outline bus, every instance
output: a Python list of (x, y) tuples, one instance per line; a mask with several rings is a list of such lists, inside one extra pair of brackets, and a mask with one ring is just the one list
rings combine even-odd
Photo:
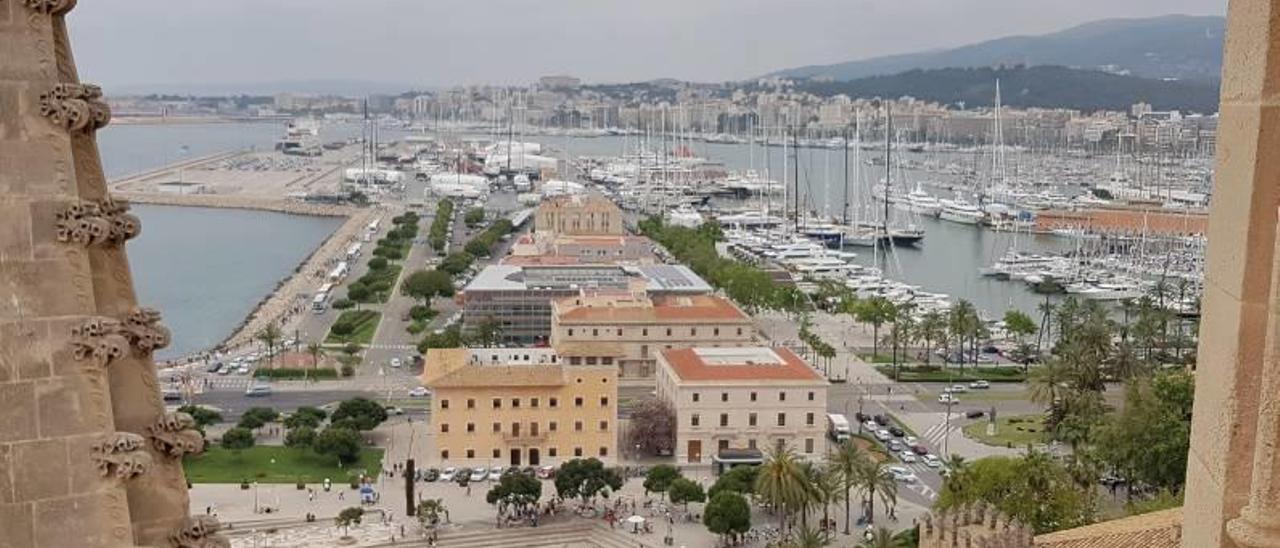
[(375, 233), (378, 231), (380, 223), (380, 219), (373, 219), (366, 228), (369, 233)]
[(334, 287), (332, 283), (326, 283), (320, 287), (313, 298), (312, 307), (314, 313), (319, 314), (327, 310), (329, 297)]
[(339, 282), (346, 277), (349, 272), (349, 264), (345, 261), (341, 261), (329, 274), (329, 281), (335, 283)]

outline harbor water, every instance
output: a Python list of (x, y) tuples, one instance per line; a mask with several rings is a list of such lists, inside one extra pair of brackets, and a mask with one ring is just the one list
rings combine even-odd
[[(170, 346), (157, 353), (158, 358), (169, 359), (213, 348), (239, 326), (256, 306), (341, 224), (341, 218), (300, 216), (248, 210), (137, 205), (132, 208), (142, 221), (143, 233), (129, 244), (130, 261), (141, 304), (160, 310), (173, 335)], [(281, 129), (276, 124), (203, 124), (195, 125), (162, 125), (110, 126), (98, 135), (105, 170), (109, 177), (153, 169), (182, 159), (247, 148), (269, 148)]]

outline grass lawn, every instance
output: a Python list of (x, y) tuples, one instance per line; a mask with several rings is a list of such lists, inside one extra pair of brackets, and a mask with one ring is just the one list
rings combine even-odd
[[(991, 382), (1022, 382), (1025, 378), (1021, 367), (1012, 366), (1008, 367), (966, 367), (962, 376), (958, 367), (945, 370), (938, 366), (902, 366), (900, 370), (900, 382), (941, 382), (964, 383), (979, 379)], [(894, 367), (886, 365), (876, 365), (877, 371), (892, 379), (894, 375)]]
[(324, 341), (329, 344), (345, 344), (351, 342), (358, 344), (370, 344), (380, 321), (380, 312), (367, 310), (349, 310), (343, 312), (334, 323), (348, 323), (354, 326), (354, 330), (347, 337), (340, 337), (330, 332)]
[(989, 445), (1005, 447), (1023, 447), (1029, 444), (1041, 444), (1046, 442), (1045, 434), (1041, 415), (1026, 415), (1022, 416), (1002, 417), (997, 419), (997, 435), (988, 437), (987, 432), (988, 420), (984, 419), (965, 426), (963, 430), (966, 436), (979, 442)]
[(193, 483), (239, 483), (243, 481), (266, 483), (285, 483), (290, 484), (300, 481), (308, 483), (319, 483), (328, 477), (336, 486), (348, 483), (349, 474), (364, 471), (377, 474), (381, 469), (383, 449), (369, 448), (364, 449), (358, 464), (340, 469), (336, 459), (318, 455), (309, 449), (274, 446), (256, 446), (242, 451), (231, 451), (212, 445), (204, 454), (183, 459), (187, 479)]

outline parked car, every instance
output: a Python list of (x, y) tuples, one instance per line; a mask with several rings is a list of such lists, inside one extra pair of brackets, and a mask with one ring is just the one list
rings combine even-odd
[(903, 440), (904, 443), (910, 446), (914, 446), (918, 444), (918, 437), (907, 435)]
[(892, 466), (887, 468), (896, 481), (904, 483), (914, 483), (918, 481), (918, 479), (911, 471), (904, 467), (896, 466)]
[(918, 455), (922, 456), (928, 455), (928, 448), (921, 444), (913, 444), (911, 447), (912, 451)]
[(925, 465), (931, 468), (937, 468), (941, 466), (941, 461), (936, 455), (930, 454), (924, 454), (921, 458)]
[(390, 366), (394, 368), (398, 368), (401, 367), (402, 363), (400, 359), (401, 358), (395, 357), (397, 358), (391, 358), (390, 362)]
[(250, 373), (250, 368), (246, 365), (242, 365), (236, 370), (237, 374), (246, 375)]
[(900, 460), (904, 463), (913, 463), (917, 462), (917, 458), (916, 454), (909, 449), (904, 449), (898, 453)]
[(854, 416), (858, 422), (865, 422), (871, 419), (871, 416), (867, 414), (861, 412), (857, 412)]
[(493, 481), (499, 481), (504, 472), (504, 468), (500, 466), (495, 466), (491, 468), (491, 469), (487, 477), (488, 480)]
[(264, 397), (269, 396), (273, 393), (271, 387), (267, 385), (254, 385), (245, 390), (246, 397)]
[(873, 432), (879, 430), (879, 425), (874, 422), (875, 421), (870, 420), (862, 421), (862, 425), (864, 429)]
[(985, 411), (976, 409), (974, 410), (970, 410), (966, 412), (966, 418), (973, 419), (980, 418), (985, 416)]
[(963, 384), (957, 384), (950, 387), (950, 392), (954, 394), (957, 393), (968, 393), (968, 387)]
[(408, 392), (409, 397), (425, 397), (429, 394), (429, 390), (425, 387), (415, 387)]
[(959, 403), (959, 400), (949, 393), (943, 393), (938, 396), (937, 401), (941, 404), (953, 405)]
[(527, 466), (520, 470), (521, 474), (531, 478), (536, 477), (537, 473), (537, 469), (532, 466)]
[(538, 468), (537, 473), (537, 477), (541, 479), (551, 479), (555, 477), (556, 473), (556, 468), (552, 466), (549, 465)]
[(975, 380), (970, 383), (968, 387), (975, 389), (990, 389), (990, 383), (985, 380)]
[(455, 477), (457, 473), (456, 468), (452, 467), (446, 467), (440, 473), (438, 479), (442, 482), (450, 482), (455, 481)]
[(469, 480), (473, 482), (477, 482), (484, 481), (489, 475), (489, 471), (484, 468), (477, 468), (472, 471), (470, 475)]
[(888, 431), (895, 437), (902, 437), (906, 435), (905, 431), (901, 428), (897, 426), (889, 426)]
[(223, 362), (211, 362), (206, 368), (206, 372), (211, 373), (216, 372), (223, 367)]
[(892, 438), (892, 436), (888, 430), (881, 429), (874, 432), (874, 437), (882, 442), (886, 442)]
[(398, 407), (394, 406), (385, 406), (384, 409), (388, 415), (396, 415), (394, 416), (404, 415), (404, 410)]
[(441, 478), (441, 473), (438, 469), (434, 468), (429, 468), (423, 472), (422, 477), (423, 481), (430, 482), (434, 482)]
[(890, 452), (894, 453), (898, 453), (904, 450), (905, 448), (902, 443), (896, 440), (892, 440), (887, 442), (886, 446)]
[(873, 417), (875, 423), (882, 426), (888, 425), (890, 421), (888, 417), (882, 414), (878, 414)]

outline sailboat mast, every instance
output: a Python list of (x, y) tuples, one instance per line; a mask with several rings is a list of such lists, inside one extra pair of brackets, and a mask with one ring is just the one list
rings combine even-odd
[(891, 103), (886, 102), (886, 117), (887, 121), (885, 137), (885, 178), (883, 204), (883, 223), (884, 235), (888, 238), (889, 229), (891, 174), (891, 137), (893, 132)]
[(843, 193), (843, 207), (842, 211), (843, 215), (843, 225), (849, 226), (849, 205), (848, 201), (849, 195), (849, 134), (847, 126), (844, 130), (844, 140), (843, 175), (844, 180)]
[(799, 229), (800, 219), (799, 211), (800, 207), (799, 180), (798, 131), (793, 131), (793, 140), (792, 144), (793, 160), (793, 174), (794, 196), (793, 213), (795, 217), (794, 223), (797, 234)]

